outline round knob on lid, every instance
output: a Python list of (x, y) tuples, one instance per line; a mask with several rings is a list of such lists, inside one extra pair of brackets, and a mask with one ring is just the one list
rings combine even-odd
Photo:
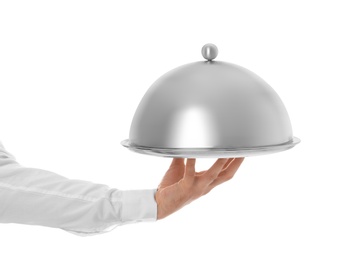
[(209, 61), (211, 61), (217, 57), (218, 53), (218, 49), (215, 44), (207, 43), (209, 44), (205, 44), (202, 48), (202, 54), (205, 59)]

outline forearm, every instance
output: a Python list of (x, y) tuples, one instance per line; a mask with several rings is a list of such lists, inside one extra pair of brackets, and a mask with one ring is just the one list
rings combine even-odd
[(157, 217), (157, 205), (154, 198), (155, 190), (137, 190), (125, 191), (109, 188), (108, 186), (80, 180), (71, 180), (52, 172), (40, 169), (24, 167), (17, 163), (14, 157), (13, 157), (3, 149), (0, 152), (0, 222), (5, 223), (15, 223), (37, 225), (59, 228), (82, 235), (95, 234), (101, 233), (109, 230), (118, 225), (142, 221), (154, 221)]

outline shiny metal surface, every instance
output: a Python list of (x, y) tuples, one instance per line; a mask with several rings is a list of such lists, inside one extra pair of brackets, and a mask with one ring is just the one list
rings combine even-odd
[(279, 145), (259, 147), (249, 148), (241, 148), (237, 149), (229, 148), (198, 148), (194, 149), (184, 148), (180, 148), (166, 149), (146, 147), (137, 146), (133, 146), (129, 145), (129, 139), (122, 141), (121, 144), (126, 147), (135, 152), (150, 155), (175, 158), (175, 157), (182, 158), (211, 158), (209, 157), (218, 158), (230, 158), (245, 157), (261, 155), (269, 154), (284, 151), (290, 149), (300, 142), (300, 138), (294, 137), (292, 141)]
[(214, 44), (208, 43), (203, 46), (201, 51), (204, 58), (209, 61), (213, 60), (217, 57), (218, 53), (218, 49)]
[(240, 157), (264, 154), (289, 149), (301, 141), (293, 137), (291, 123), (285, 107), (278, 95), (267, 83), (254, 73), (238, 65), (219, 61), (200, 61), (181, 66), (163, 75), (148, 89), (141, 101), (134, 115), (130, 130), (129, 139), (123, 141), (122, 145), (136, 152), (160, 156), (175, 157)]

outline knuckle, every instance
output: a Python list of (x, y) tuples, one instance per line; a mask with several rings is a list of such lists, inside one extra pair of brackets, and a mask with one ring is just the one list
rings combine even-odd
[(215, 172), (207, 172), (206, 176), (206, 180), (208, 181), (212, 181), (216, 179), (217, 177), (217, 173)]
[(209, 175), (208, 177), (205, 173), (205, 175), (199, 176), (197, 176), (197, 187), (199, 187), (201, 189), (209, 184), (207, 183), (210, 183), (210, 180)]
[(231, 172), (226, 174), (226, 179), (229, 180), (233, 178), (234, 176), (234, 172)]
[(226, 177), (224, 179), (227, 181), (232, 179), (233, 177), (233, 175), (226, 175)]
[(204, 184), (202, 181), (197, 181), (192, 187), (191, 191), (192, 195), (192, 197), (197, 198), (201, 196), (204, 192), (206, 188), (205, 182)]

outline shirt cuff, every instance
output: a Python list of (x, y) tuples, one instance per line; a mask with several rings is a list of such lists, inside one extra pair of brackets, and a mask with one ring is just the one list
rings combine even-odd
[(134, 221), (138, 222), (145, 221), (157, 221), (157, 204), (155, 199), (156, 189), (151, 189), (147, 190), (122, 190), (122, 201), (121, 218), (123, 222)]

